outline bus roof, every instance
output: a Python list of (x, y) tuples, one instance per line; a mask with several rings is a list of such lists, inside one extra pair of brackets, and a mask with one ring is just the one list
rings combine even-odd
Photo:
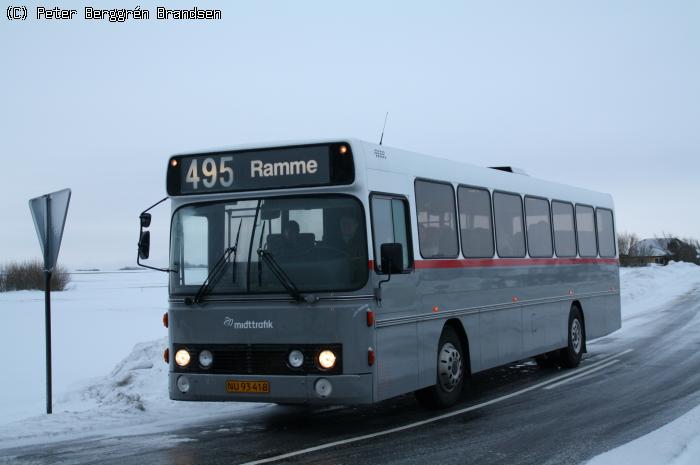
[[(293, 140), (260, 143), (253, 143), (213, 148), (192, 153), (200, 153), (282, 147), (326, 143), (347, 142), (352, 146), (358, 172), (368, 171), (368, 189), (382, 190), (372, 182), (372, 172), (394, 173), (417, 178), (429, 179), (511, 192), (581, 203), (602, 207), (613, 208), (613, 203), (611, 195), (565, 184), (541, 179), (527, 175), (517, 170), (510, 172), (498, 169), (478, 166), (463, 162), (410, 151), (384, 145), (380, 145), (351, 137), (338, 137), (334, 138)], [(573, 177), (576, 173), (562, 173), (569, 174)]]
[(555, 200), (562, 200), (589, 204), (602, 207), (613, 208), (613, 202), (610, 194), (598, 192), (561, 183), (539, 179), (525, 174), (508, 172), (494, 168), (482, 167), (463, 162), (418, 153), (356, 140), (365, 145), (366, 169), (370, 171), (377, 171), (399, 173), (425, 179), (450, 182), (465, 185), (519, 193), (525, 195), (540, 196)]

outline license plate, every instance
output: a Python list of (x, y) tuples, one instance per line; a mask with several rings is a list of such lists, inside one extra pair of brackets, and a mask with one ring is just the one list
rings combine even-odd
[(262, 394), (266, 394), (270, 392), (269, 382), (265, 381), (250, 381), (230, 380), (226, 380), (226, 391), (230, 393), (243, 393)]

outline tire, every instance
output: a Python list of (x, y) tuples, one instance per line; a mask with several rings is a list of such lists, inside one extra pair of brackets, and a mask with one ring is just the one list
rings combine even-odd
[(451, 326), (446, 326), (443, 330), (438, 345), (436, 379), (435, 385), (416, 391), (415, 395), (420, 404), (427, 408), (434, 409), (442, 409), (453, 405), (459, 401), (467, 383), (467, 365), (464, 351), (457, 332)]
[(570, 312), (567, 333), (568, 331), (568, 343), (567, 347), (560, 350), (559, 356), (561, 365), (566, 368), (574, 368), (578, 366), (582, 358), (585, 345), (585, 329), (581, 312), (578, 307), (573, 306)]

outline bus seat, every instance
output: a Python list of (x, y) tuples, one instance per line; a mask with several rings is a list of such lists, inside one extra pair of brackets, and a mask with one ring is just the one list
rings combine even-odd
[(315, 235), (312, 233), (300, 233), (299, 238), (300, 250), (307, 250), (313, 248), (315, 244)]

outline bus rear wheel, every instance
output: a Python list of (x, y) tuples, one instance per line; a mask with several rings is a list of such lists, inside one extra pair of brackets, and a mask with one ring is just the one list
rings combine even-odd
[(566, 368), (574, 368), (578, 366), (582, 358), (585, 341), (585, 330), (582, 315), (580, 309), (575, 306), (570, 310), (568, 329), (568, 345), (560, 351), (559, 356), (562, 366)]
[(437, 363), (436, 384), (420, 390), (415, 393), (417, 399), (423, 406), (433, 409), (445, 408), (455, 404), (460, 398), (465, 387), (467, 377), (465, 355), (458, 334), (452, 327), (446, 326), (443, 330), (438, 344)]

